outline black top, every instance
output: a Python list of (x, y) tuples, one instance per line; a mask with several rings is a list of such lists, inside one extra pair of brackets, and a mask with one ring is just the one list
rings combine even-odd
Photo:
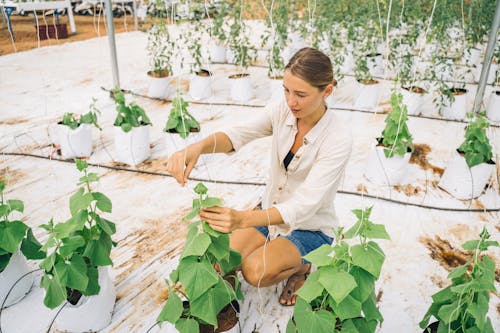
[(284, 164), (285, 169), (287, 170), (287, 168), (294, 156), (294, 153), (290, 150), (285, 157), (283, 162)]

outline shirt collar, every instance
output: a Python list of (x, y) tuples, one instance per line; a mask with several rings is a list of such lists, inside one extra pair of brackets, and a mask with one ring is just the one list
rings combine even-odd
[[(327, 109), (325, 113), (311, 130), (305, 135), (304, 140), (305, 143), (314, 143), (320, 134), (321, 133), (326, 130), (326, 128), (329, 124), (332, 117), (332, 110)], [(288, 109), (287, 115), (284, 123), (288, 126), (297, 127), (296, 120), (291, 111)]]

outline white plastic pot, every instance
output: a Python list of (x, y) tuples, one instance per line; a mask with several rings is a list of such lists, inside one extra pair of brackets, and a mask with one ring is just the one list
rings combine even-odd
[(486, 115), (488, 119), (494, 122), (500, 122), (500, 90), (493, 90), (491, 94), (489, 99), (487, 108), (486, 113)]
[(358, 109), (372, 109), (376, 107), (378, 103), (378, 100), (380, 88), (380, 84), (377, 80), (376, 83), (370, 84), (357, 83), (358, 87), (357, 89), (358, 91), (357, 96), (354, 103), (354, 107)]
[(231, 48), (227, 48), (226, 53), (226, 60), (228, 64), (235, 64), (236, 60), (235, 61), (235, 56), (234, 52)]
[(367, 55), (367, 65), (372, 76), (379, 76), (383, 75), (384, 69), (383, 62), (383, 58), (382, 54), (378, 53), (377, 54), (371, 55)]
[(348, 53), (344, 54), (344, 60), (340, 73), (345, 74), (349, 73), (353, 68), (355, 64), (355, 61), (351, 53)]
[[(19, 250), (12, 255), (8, 264), (0, 274), (0, 307), (10, 290), (11, 290), (3, 307), (7, 307), (16, 303), (22, 299), (29, 291), (33, 284), (33, 275), (30, 274), (19, 280), (21, 277), (31, 271), (26, 259), (22, 253)], [(17, 282), (14, 288), (13, 286)]]
[(92, 124), (82, 124), (73, 130), (68, 126), (59, 124), (57, 125), (58, 139), (58, 143), (60, 144), (62, 157), (64, 159), (79, 157), (89, 157), (92, 152)]
[[(491, 63), (488, 73), (487, 78), (487, 84), (492, 84), (495, 82), (496, 74), (496, 73), (498, 69), (498, 64)], [(477, 82), (479, 82), (483, 65), (484, 64), (479, 64), (476, 69), (475, 80)]]
[(269, 89), (270, 95), (269, 102), (276, 102), (281, 100), (284, 99), (283, 79), (277, 79), (269, 78)]
[(400, 185), (404, 183), (406, 175), (408, 171), (408, 165), (411, 153), (407, 153), (403, 156), (395, 155), (391, 158), (387, 158), (384, 153), (384, 147), (380, 146), (376, 146), (371, 150), (365, 171), (365, 177), (375, 184), (392, 186), (396, 185)]
[(56, 318), (55, 327), (60, 331), (77, 333), (84, 332), (96, 332), (105, 328), (110, 324), (116, 297), (116, 293), (114, 285), (109, 275), (108, 267), (98, 267), (99, 276), (98, 281), (100, 287), (100, 291), (98, 295), (90, 296), (82, 296), (76, 305), (68, 303)]
[(465, 50), (462, 62), (463, 65), (475, 66), (478, 64), (480, 57), (481, 53), (480, 49), (473, 47), (475, 48), (470, 48)]
[(442, 114), (443, 118), (456, 120), (460, 120), (465, 119), (467, 108), (467, 91), (464, 89), (455, 89), (460, 90), (461, 94), (458, 95), (454, 94), (454, 100), (451, 104), (449, 101), (446, 101), (444, 106), (442, 110)]
[(227, 48), (224, 46), (217, 44), (212, 44), (209, 49), (209, 52), (210, 60), (215, 63), (225, 63), (226, 61), (226, 56)]
[(480, 196), (488, 182), (495, 169), (495, 164), (482, 163), (471, 168), (468, 167), (464, 156), (455, 151), (452, 158), (449, 162), (438, 184), (438, 186), (446, 191), (456, 198), (462, 200), (469, 200)]
[(212, 93), (211, 86), (211, 73), (207, 71), (203, 71), (209, 75), (207, 76), (201, 76), (197, 74), (193, 74), (190, 79), (189, 92), (190, 96), (195, 100), (199, 100), (204, 99), (210, 97)]
[(402, 88), (401, 91), (403, 98), (403, 102), (407, 107), (407, 111), (408, 115), (417, 115), (421, 112), (420, 111), (422, 104), (423, 106), (425, 93), (415, 92), (413, 90), (409, 89)]
[(155, 77), (148, 75), (149, 82), (147, 96), (154, 98), (166, 99), (168, 97), (169, 91), (169, 86), (170, 78), (169, 76), (165, 77)]
[(235, 77), (242, 74), (237, 74), (229, 76), (230, 82), (230, 89), (231, 98), (235, 101), (242, 102), (246, 102), (254, 97), (253, 87), (252, 86), (250, 76), (249, 74), (243, 74), (246, 76), (240, 77)]
[(126, 133), (119, 126), (115, 126), (114, 129), (115, 148), (116, 156), (116, 161), (127, 164), (131, 166), (134, 166), (146, 160), (150, 155), (149, 128), (148, 126), (133, 127), (132, 130)]

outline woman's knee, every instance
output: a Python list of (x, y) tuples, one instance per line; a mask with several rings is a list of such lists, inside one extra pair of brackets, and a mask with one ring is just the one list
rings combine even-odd
[(269, 267), (265, 267), (265, 266), (261, 260), (244, 260), (242, 264), (242, 272), (243, 276), (248, 283), (253, 286), (258, 287), (267, 287), (273, 284), (274, 280), (278, 273), (272, 271)]

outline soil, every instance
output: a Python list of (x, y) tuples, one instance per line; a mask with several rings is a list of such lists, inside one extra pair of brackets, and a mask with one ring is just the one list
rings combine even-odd
[(403, 89), (404, 89), (411, 92), (415, 93), (422, 94), (426, 93), (425, 89), (424, 89), (416, 86), (413, 86), (409, 87), (403, 87)]
[(365, 185), (360, 183), (361, 184), (358, 184), (356, 188), (358, 192), (361, 192), (365, 194), (368, 194), (368, 191)]
[(415, 164), (419, 165), (422, 169), (427, 170), (432, 170), (432, 172), (440, 176), (444, 173), (444, 169), (431, 164), (428, 162), (427, 157), (428, 153), (431, 152), (431, 147), (426, 144), (414, 144), (414, 150), (410, 158), (409, 163)]
[(413, 196), (418, 195), (418, 193), (422, 190), (421, 188), (417, 186), (413, 186), (409, 184), (405, 185), (395, 185), (394, 188), (396, 191), (405, 193), (406, 196)]
[(67, 299), (70, 304), (75, 305), (76, 305), (82, 296), (82, 294), (80, 291), (67, 288), (68, 290), (68, 295)]
[(245, 73), (241, 73), (237, 74), (234, 74), (229, 76), (230, 79), (234, 79), (247, 77), (251, 74)]
[(457, 88), (453, 88), (449, 90), (451, 91), (451, 93), (456, 96), (466, 94), (467, 92), (467, 90), (465, 89)]
[(375, 80), (361, 80), (359, 81), (358, 82), (365, 85), (374, 85), (379, 83), (379, 81)]
[(196, 75), (203, 77), (208, 77), (212, 76), (212, 73), (210, 71), (202, 69), (203, 70), (201, 70), (197, 72), (196, 71)]
[(238, 316), (236, 312), (240, 313), (239, 312), (239, 306), (238, 302), (234, 301), (232, 303), (227, 305), (217, 316), (218, 322), (218, 327), (215, 331), (213, 325), (200, 325), (200, 333), (215, 333), (224, 332), (229, 330), (235, 326), (238, 322)]
[(147, 72), (148, 76), (150, 76), (154, 78), (164, 78), (169, 76), (169, 72), (166, 70), (163, 70), (159, 71), (149, 71)]

